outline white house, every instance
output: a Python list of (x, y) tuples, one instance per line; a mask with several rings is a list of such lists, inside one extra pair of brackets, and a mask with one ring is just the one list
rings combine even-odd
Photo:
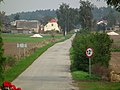
[(47, 23), (44, 27), (44, 31), (49, 31), (54, 30), (60, 32), (60, 30), (56, 19), (51, 19), (51, 21)]

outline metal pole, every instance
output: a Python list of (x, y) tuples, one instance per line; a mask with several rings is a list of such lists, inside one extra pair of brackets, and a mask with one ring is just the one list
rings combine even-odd
[(20, 46), (19, 48), (19, 61), (20, 59)]
[(89, 76), (91, 76), (91, 58), (89, 58)]
[(25, 46), (24, 48), (24, 58), (25, 56)]

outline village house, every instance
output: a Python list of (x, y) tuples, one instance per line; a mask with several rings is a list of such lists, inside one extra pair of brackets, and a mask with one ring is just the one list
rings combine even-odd
[(60, 30), (56, 19), (51, 19), (51, 21), (47, 23), (44, 27), (44, 29), (45, 33), (47, 31), (51, 31), (52, 30), (60, 32)]
[(36, 33), (39, 33), (40, 31), (40, 25), (39, 21), (35, 20), (17, 20), (13, 22), (10, 24), (14, 27), (11, 32), (12, 33), (25, 33), (23, 34), (34, 33), (32, 32)]

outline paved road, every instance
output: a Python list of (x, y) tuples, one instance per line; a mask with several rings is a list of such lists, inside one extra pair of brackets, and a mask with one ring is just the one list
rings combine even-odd
[(27, 69), (16, 79), (12, 82), (18, 87), (21, 87), (22, 89), (23, 90), (78, 90), (73, 86), (72, 85), (72, 81), (70, 71), (70, 63), (69, 54), (69, 50), (71, 46), (71, 39), (65, 41), (60, 43), (55, 44), (55, 45), (50, 48), (39, 57), (31, 66)]

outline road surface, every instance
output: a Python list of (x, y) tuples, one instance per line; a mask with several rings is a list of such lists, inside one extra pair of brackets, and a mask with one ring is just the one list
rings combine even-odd
[(72, 85), (72, 80), (70, 72), (70, 65), (69, 50), (71, 46), (71, 42), (72, 38), (70, 39), (60, 43), (58, 43), (51, 47), (45, 52), (37, 59), (36, 59), (32, 65), (28, 68), (11, 83), (15, 84), (17, 87), (21, 87), (22, 89), (23, 90), (78, 90), (77, 88)]

